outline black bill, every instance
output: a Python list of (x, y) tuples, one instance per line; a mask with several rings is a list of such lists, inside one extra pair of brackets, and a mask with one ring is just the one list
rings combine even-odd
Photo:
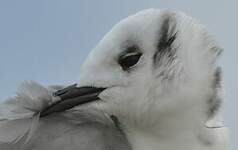
[(53, 96), (58, 97), (60, 100), (52, 104), (44, 110), (42, 111), (40, 116), (43, 117), (56, 112), (61, 112), (72, 108), (76, 106), (80, 105), (94, 101), (99, 100), (98, 95), (106, 88), (87, 87), (77, 87), (77, 85), (75, 84), (58, 91), (57, 90), (54, 94), (53, 92)]

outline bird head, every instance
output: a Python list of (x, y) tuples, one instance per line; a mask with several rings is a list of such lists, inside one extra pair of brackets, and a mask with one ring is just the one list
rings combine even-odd
[[(154, 125), (164, 119), (173, 118), (178, 118), (183, 122), (187, 122), (184, 120), (196, 120), (203, 124), (208, 120), (216, 115), (221, 105), (221, 71), (216, 62), (222, 50), (207, 32), (204, 26), (194, 19), (180, 12), (174, 12), (166, 10), (150, 9), (142, 11), (123, 20), (113, 27), (90, 53), (81, 68), (80, 80), (77, 88), (73, 86), (60, 91), (56, 95), (61, 97), (62, 101), (53, 105), (44, 111), (43, 116), (52, 112), (65, 110), (77, 105), (95, 101), (91, 106), (96, 107), (109, 114), (117, 116), (121, 119), (134, 124), (145, 125)], [(96, 101), (99, 97), (100, 101)]]
[(220, 104), (218, 96), (218, 89), (220, 86), (220, 70), (217, 66), (216, 61), (221, 52), (221, 49), (207, 32), (204, 26), (200, 24), (194, 19), (185, 15), (184, 13), (165, 10), (150, 9), (142, 11), (123, 20), (114, 26), (111, 31), (104, 36), (104, 37), (91, 52), (82, 66), (79, 84), (81, 86), (101, 87), (106, 88), (99, 96), (102, 101), (96, 105), (109, 113), (125, 117), (131, 120), (139, 120), (148, 118), (157, 120), (158, 116), (165, 114), (177, 114), (180, 112), (189, 113), (193, 112), (201, 114), (201, 118), (208, 118), (214, 115)]

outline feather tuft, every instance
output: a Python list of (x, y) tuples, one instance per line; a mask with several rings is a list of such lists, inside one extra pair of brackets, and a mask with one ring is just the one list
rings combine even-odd
[(0, 149), (2, 145), (15, 144), (20, 143), (22, 150), (24, 145), (29, 141), (37, 127), (39, 123), (39, 119), (41, 111), (49, 105), (53, 101), (52, 96), (52, 91), (51, 91), (39, 84), (35, 82), (31, 81), (26, 82), (22, 83), (17, 92), (16, 96), (8, 99), (0, 105)]

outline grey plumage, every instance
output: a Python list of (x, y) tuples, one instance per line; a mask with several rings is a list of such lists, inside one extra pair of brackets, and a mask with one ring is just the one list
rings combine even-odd
[[(59, 114), (53, 114), (46, 117), (40, 119), (38, 126), (30, 140), (25, 144), (23, 144), (25, 140), (23, 139), (27, 137), (25, 137), (15, 143), (10, 143), (0, 144), (0, 150), (18, 150), (20, 147), (24, 150), (72, 150), (95, 150), (93, 149), (102, 150), (130, 150), (130, 147), (125, 137), (111, 119), (98, 110), (72, 110)], [(24, 147), (20, 146), (24, 145)]]
[(65, 113), (55, 115), (51, 115), (45, 118), (40, 121), (40, 125), (32, 139), (26, 149), (27, 150), (62, 150), (91, 150), (95, 149), (100, 150), (129, 150), (130, 148), (128, 143), (126, 139), (122, 133), (118, 129), (109, 117), (106, 116), (101, 112), (95, 110), (90, 112), (88, 111), (80, 111), (77, 110), (73, 111), (69, 111)]
[[(47, 107), (47, 103), (51, 103), (52, 100), (51, 93), (62, 88), (61, 86), (53, 86), (46, 88), (34, 82), (27, 82), (22, 85), (16, 97), (10, 99), (2, 106), (6, 108), (11, 108), (8, 112), (4, 112), (4, 108), (0, 113), (0, 150), (73, 150), (91, 150), (95, 149), (100, 150), (130, 150), (130, 146), (125, 136), (119, 128), (119, 122), (115, 120), (115, 116), (111, 117), (101, 111), (85, 106), (83, 108), (77, 107), (68, 111), (60, 113), (51, 114), (45, 117), (40, 117), (40, 109), (44, 111), (43, 107)], [(42, 98), (46, 99), (43, 102)]]

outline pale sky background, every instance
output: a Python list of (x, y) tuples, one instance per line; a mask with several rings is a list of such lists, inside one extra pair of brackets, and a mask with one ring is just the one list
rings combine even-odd
[(14, 95), (17, 86), (24, 80), (34, 80), (44, 85), (57, 84), (71, 84), (78, 80), (80, 66), (89, 52), (109, 29), (116, 23), (127, 16), (145, 8), (166, 8), (174, 10), (181, 10), (194, 17), (199, 19), (217, 39), (220, 44), (224, 49), (224, 53), (221, 62), (224, 71), (225, 95), (226, 102), (225, 105), (225, 124), (231, 129), (232, 139), (232, 146), (231, 150), (238, 150), (238, 129), (236, 128), (238, 125), (237, 111), (238, 102), (236, 101), (238, 89), (237, 81), (238, 73), (238, 51), (236, 47), (238, 31), (238, 1), (234, 0), (199, 0), (195, 1), (187, 0), (96, 0), (17, 0), (0, 0), (0, 99), (2, 100), (9, 96)]

